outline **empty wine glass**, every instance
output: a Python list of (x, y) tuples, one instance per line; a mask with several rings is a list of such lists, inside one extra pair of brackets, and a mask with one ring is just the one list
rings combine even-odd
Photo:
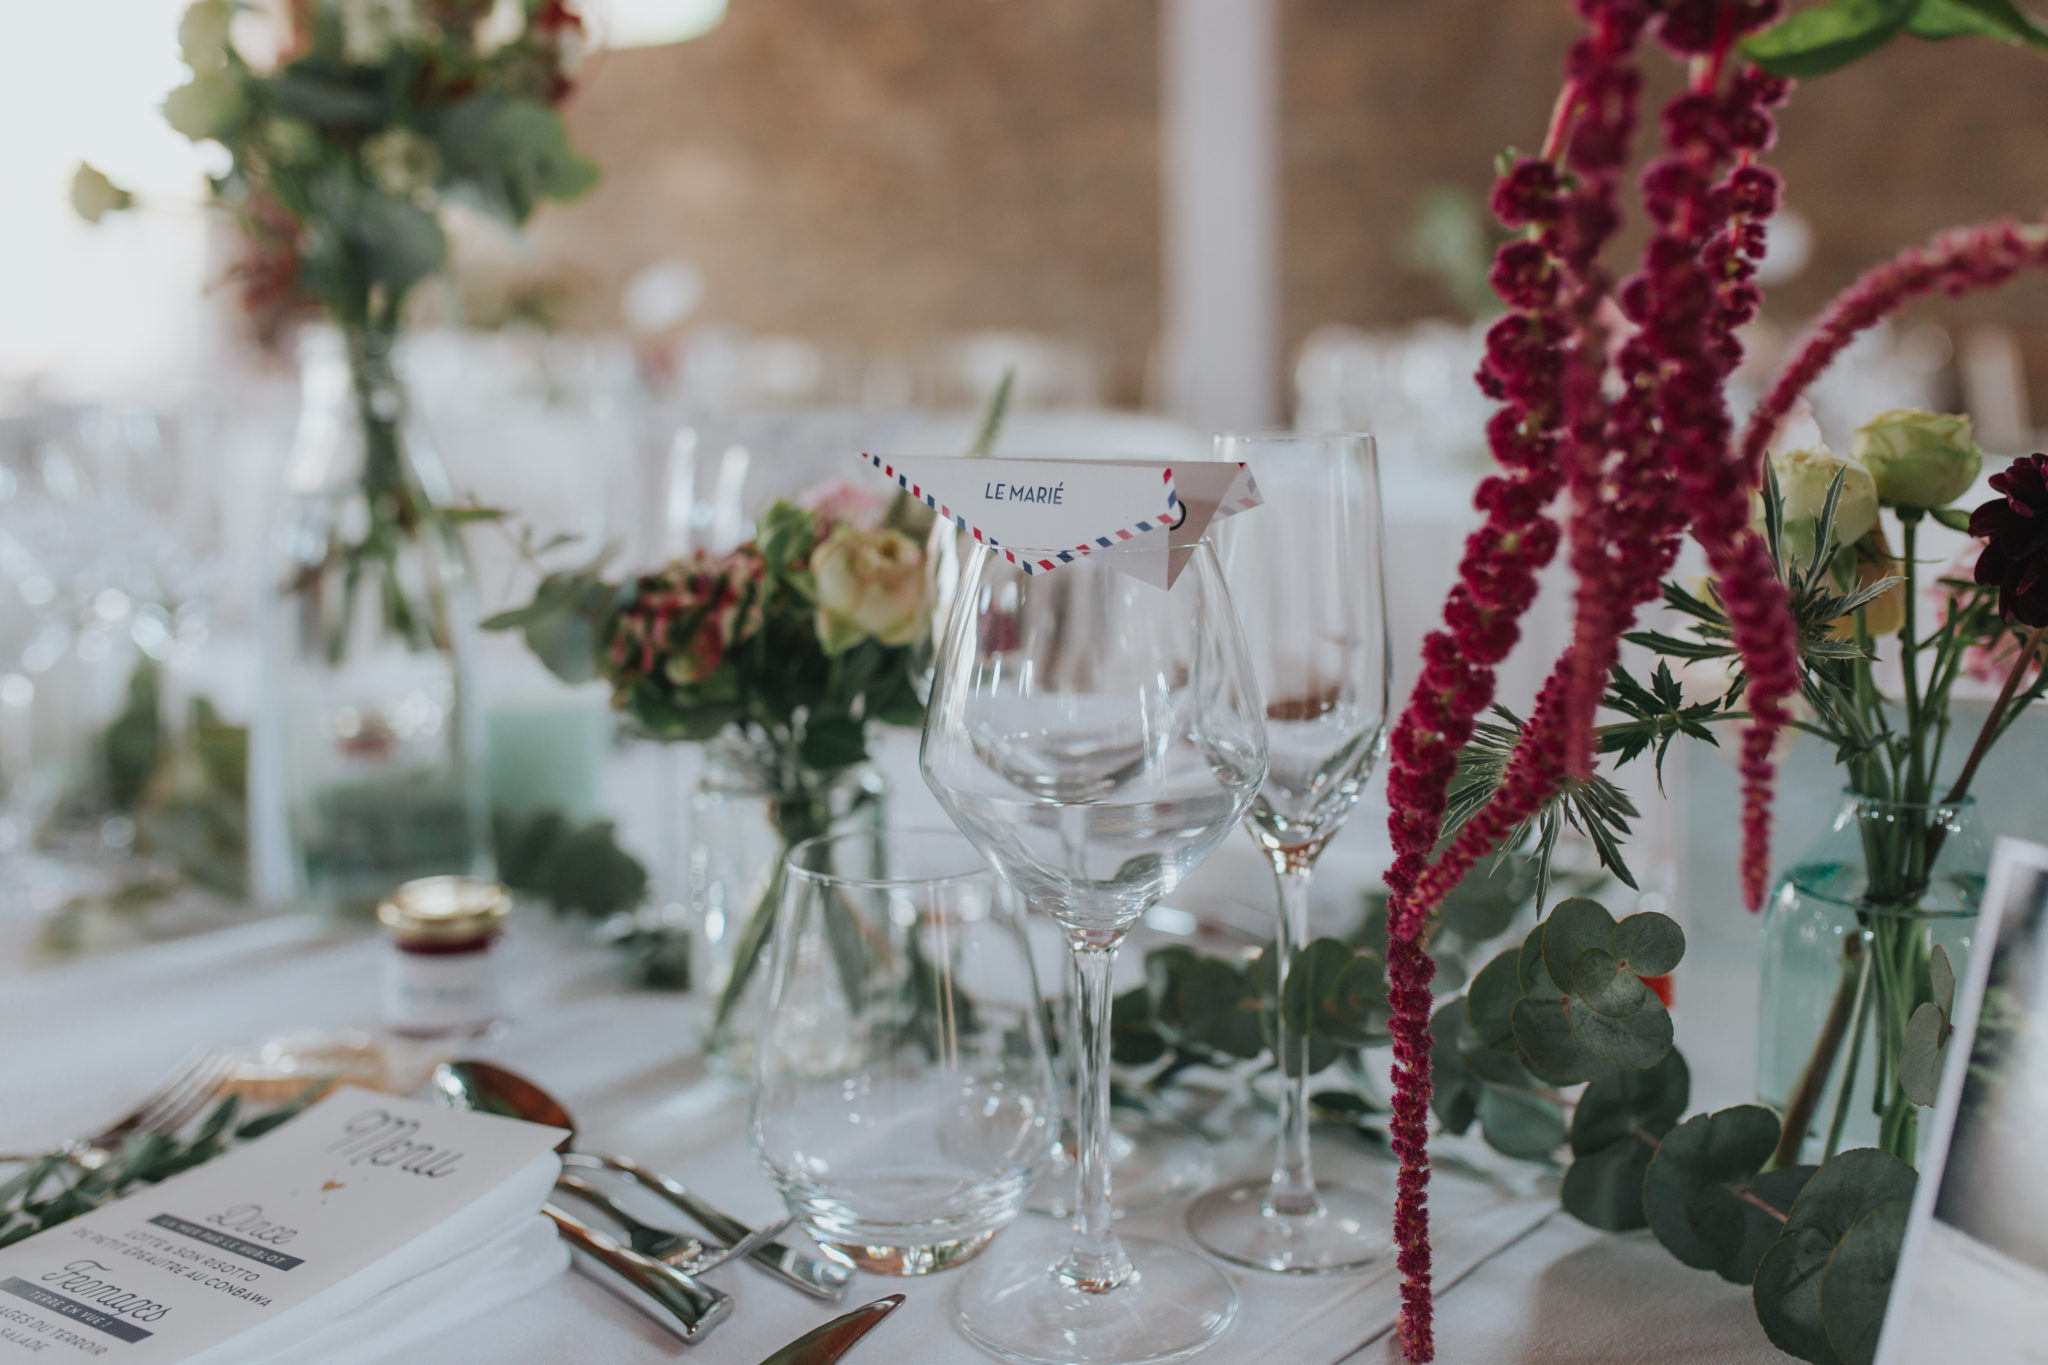
[(951, 829), (819, 836), (788, 853), (762, 1032), (757, 1047), (750, 1138), (796, 1219), (826, 1253), (869, 1272), (911, 1275), (941, 1270), (975, 1256), (1017, 1213), (1046, 1148), (1056, 1100), (1040, 1030), (1038, 990), (1021, 924), (1003, 899), (1001, 883), (975, 848)]
[(1267, 770), (1263, 710), (1218, 563), (1206, 540), (1196, 546), (1170, 590), (1119, 571), (1117, 553), (1084, 557), (1054, 571), (1028, 575), (1002, 552), (978, 549), (966, 571), (934, 680), (920, 761), (928, 784), (956, 823), (1035, 909), (1064, 928), (1080, 984), (1078, 1210), (1070, 1237), (1014, 1236), (972, 1269), (957, 1293), (957, 1319), (971, 1340), (1006, 1359), (1067, 1365), (1118, 1365), (1179, 1359), (1215, 1341), (1236, 1315), (1236, 1293), (1226, 1273), (1195, 1253), (1163, 1243), (1119, 1239), (1112, 1224), (1108, 1139), (1111, 975), (1118, 944), (1146, 909), (1185, 880), (1244, 815)]
[[(1309, 885), (1315, 862), (1346, 819), (1384, 746), (1390, 682), (1377, 465), (1370, 435), (1280, 434), (1218, 437), (1218, 458), (1250, 464), (1266, 504), (1259, 515), (1236, 518), (1225, 528), (1223, 557), (1230, 590), (1243, 615), (1247, 643), (1264, 700), (1271, 768), (1245, 822), (1277, 874), (1279, 909), (1278, 959), (1283, 986), (1308, 935)], [(1274, 1271), (1322, 1273), (1356, 1269), (1387, 1251), (1387, 1205), (1356, 1190), (1316, 1185), (1310, 1159), (1307, 1105), (1308, 1038), (1293, 1036), (1281, 1009), (1278, 1048), (1283, 1065), (1280, 1139), (1271, 1176), (1214, 1189), (1189, 1206), (1188, 1229), (1202, 1246), (1233, 1262)]]

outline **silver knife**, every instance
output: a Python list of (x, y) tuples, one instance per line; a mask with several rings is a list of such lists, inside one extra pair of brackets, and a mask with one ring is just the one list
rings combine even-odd
[[(697, 1341), (730, 1313), (732, 1304), (730, 1297), (665, 1263), (644, 1256), (600, 1234), (552, 1204), (541, 1210), (554, 1222), (563, 1237), (577, 1253), (604, 1266), (639, 1293), (618, 1295), (687, 1342)], [(616, 1282), (609, 1277), (597, 1277), (598, 1283), (617, 1293)]]
[[(751, 1236), (752, 1228), (702, 1201), (675, 1180), (620, 1156), (599, 1156), (571, 1152), (562, 1156), (564, 1167), (586, 1169), (609, 1169), (625, 1175), (661, 1196), (716, 1238), (731, 1245)], [(851, 1269), (820, 1257), (808, 1255), (775, 1240), (752, 1250), (749, 1258), (790, 1285), (815, 1297), (837, 1302), (843, 1296), (852, 1276)]]
[(904, 1302), (904, 1294), (895, 1294), (862, 1306), (807, 1333), (773, 1353), (760, 1365), (832, 1365), (886, 1316)]

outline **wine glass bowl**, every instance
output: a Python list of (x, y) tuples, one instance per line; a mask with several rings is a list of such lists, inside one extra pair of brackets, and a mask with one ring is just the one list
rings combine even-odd
[(1198, 542), (1171, 587), (1162, 589), (1124, 571), (1118, 552), (1083, 557), (1044, 574), (1027, 574), (1001, 554), (981, 548), (967, 567), (935, 672), (921, 755), (921, 769), (940, 804), (1034, 910), (1046, 913), (1065, 930), (1079, 1002), (1076, 1218), (1064, 1245), (1043, 1228), (1009, 1241), (974, 1266), (958, 1288), (955, 1317), (970, 1340), (1004, 1359), (1065, 1365), (1122, 1365), (1178, 1359), (1212, 1344), (1236, 1316), (1236, 1292), (1227, 1275), (1201, 1257), (1176, 1246), (1118, 1238), (1111, 1219), (1108, 1088), (1110, 981), (1116, 948), (1137, 918), (1187, 878), (1245, 816), (1266, 773), (1264, 710), (1213, 548)]

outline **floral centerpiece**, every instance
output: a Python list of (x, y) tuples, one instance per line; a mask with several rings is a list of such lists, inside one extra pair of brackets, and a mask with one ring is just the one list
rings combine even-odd
[[(294, 455), (276, 645), (277, 740), (287, 777), (290, 831), (302, 890), (321, 906), (360, 907), (412, 875), (490, 870), (480, 718), (469, 673), (467, 636), (474, 624), (459, 522), (490, 513), (454, 507), (437, 464), (416, 433), (393, 353), (411, 298), (448, 260), (447, 210), (456, 203), (516, 226), (543, 201), (573, 199), (597, 182), (597, 167), (571, 150), (559, 111), (583, 46), (582, 20), (565, 0), (292, 0), (270, 23), (233, 0), (199, 0), (184, 12), (178, 36), (190, 79), (166, 98), (164, 117), (181, 134), (226, 149), (227, 168), (210, 181), (211, 197), (240, 227), (244, 245), (230, 272), (260, 338), (279, 340), (292, 320), (318, 315), (332, 326), (305, 346), (305, 411)], [(87, 166), (74, 181), (73, 202), (90, 217), (128, 207), (133, 198)]]
[[(879, 794), (856, 780), (870, 756), (874, 727), (922, 722), (922, 650), (930, 620), (924, 542), (932, 515), (904, 495), (872, 509), (851, 489), (829, 490), (806, 506), (777, 501), (760, 516), (754, 538), (724, 554), (696, 553), (620, 583), (605, 578), (602, 562), (545, 576), (529, 605), (488, 619), (486, 628), (519, 629), (541, 660), (566, 680), (606, 679), (618, 708), (649, 738), (700, 743), (721, 780), (715, 794), (744, 804), (772, 838), (720, 887), (746, 903), (710, 908), (736, 917), (723, 962), (697, 963), (715, 997), (708, 1040), (714, 1055), (728, 1054), (749, 1039), (752, 1019), (742, 1005), (751, 997), (779, 898), (784, 855), (794, 844), (832, 829), (871, 806)], [(692, 837), (707, 857), (728, 852), (702, 827)]]

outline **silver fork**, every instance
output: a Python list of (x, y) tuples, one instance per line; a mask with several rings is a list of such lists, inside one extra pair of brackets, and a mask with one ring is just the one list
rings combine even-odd
[(737, 1258), (748, 1257), (786, 1232), (795, 1220), (787, 1217), (758, 1229), (728, 1246), (707, 1247), (695, 1237), (651, 1225), (629, 1213), (603, 1188), (566, 1171), (557, 1179), (556, 1190), (572, 1195), (602, 1211), (625, 1232), (631, 1249), (645, 1256), (663, 1262), (689, 1275), (700, 1275)]
[[(87, 1171), (103, 1166), (128, 1139), (139, 1134), (155, 1133), (174, 1134), (200, 1115), (232, 1072), (233, 1060), (225, 1053), (202, 1050), (191, 1055), (133, 1109), (96, 1135), (68, 1140), (56, 1150), (68, 1162)], [(22, 1155), (0, 1155), (0, 1163), (21, 1163), (39, 1160), (45, 1153)]]

